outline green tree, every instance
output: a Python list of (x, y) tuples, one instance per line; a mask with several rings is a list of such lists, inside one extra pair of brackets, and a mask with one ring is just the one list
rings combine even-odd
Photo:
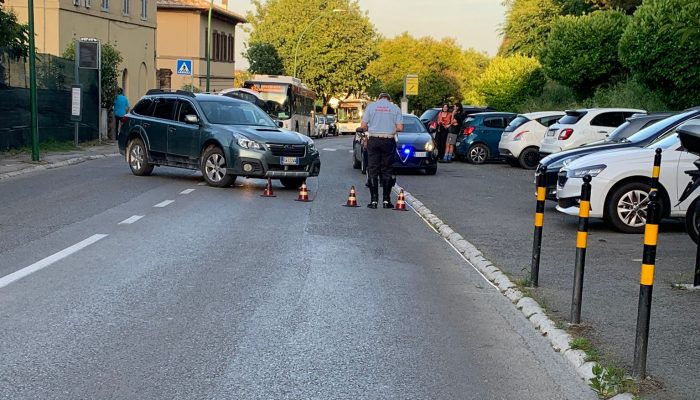
[(587, 2), (592, 4), (596, 6), (601, 9), (605, 9), (622, 10), (627, 13), (631, 14), (642, 4), (643, 0), (587, 0)]
[(473, 49), (469, 49), (463, 52), (459, 70), (459, 76), (461, 97), (463, 102), (476, 105), (483, 104), (484, 100), (476, 90), (476, 82), (479, 76), (485, 71), (489, 64), (490, 58), (485, 53), (479, 52)]
[(378, 46), (379, 57), (370, 63), (368, 70), (375, 81), (369, 93), (374, 96), (383, 91), (390, 93), (394, 99), (399, 99), (403, 93), (403, 82), (406, 74), (417, 74), (419, 78), (419, 95), (409, 97), (409, 109), (422, 110), (446, 102), (452, 102), (461, 99), (461, 73), (470, 66), (464, 64), (465, 55), (454, 39), (444, 39), (439, 41), (429, 37), (425, 37), (416, 39), (406, 32), (394, 38), (382, 40)]
[(591, 95), (597, 86), (608, 82), (614, 77), (620, 74), (622, 67), (618, 59), (618, 43), (630, 18), (620, 11), (606, 10), (600, 10), (580, 17), (572, 16), (561, 17), (553, 24), (549, 38), (540, 56), (545, 73), (548, 77), (574, 89), (582, 98)]
[(518, 54), (534, 57), (538, 56), (547, 39), (552, 22), (562, 13), (562, 6), (554, 0), (505, 0), (504, 3), (507, 8), (505, 21), (502, 31), (503, 39), (498, 55), (506, 56)]
[(284, 65), (282, 60), (277, 52), (276, 48), (272, 45), (267, 43), (251, 43), (248, 49), (244, 55), (249, 62), (249, 72), (256, 74), (263, 74), (280, 75), (284, 74)]
[(29, 39), (28, 32), (28, 25), (18, 23), (16, 14), (12, 10), (6, 11), (3, 4), (5, 0), (0, 0), (0, 50), (5, 50), (12, 58), (27, 57), (29, 49), (28, 41)]
[[(297, 75), (319, 95), (323, 97), (324, 106), (333, 95), (364, 92), (371, 82), (367, 68), (371, 60), (376, 57), (376, 44), (377, 34), (367, 15), (361, 10), (356, 0), (252, 0), (256, 10), (247, 15), (251, 26), (250, 43), (267, 43), (274, 46), (282, 60), (286, 74), (293, 75), (295, 67), (295, 53), (297, 53)], [(344, 10), (341, 12), (333, 12), (333, 10)]]
[(635, 12), (620, 41), (619, 56), (623, 64), (630, 69), (635, 77), (650, 87), (661, 90), (666, 94), (671, 105), (681, 108), (700, 104), (700, 53), (698, 49), (700, 42), (700, 29), (688, 29), (688, 27), (698, 27), (698, 0), (646, 0)]
[[(116, 96), (116, 90), (118, 86), (119, 66), (123, 60), (121, 54), (114, 46), (109, 43), (101, 43), (101, 77), (102, 107), (107, 109), (111, 107)], [(75, 43), (71, 42), (66, 48), (63, 54), (64, 59), (75, 60)]]
[(486, 101), (488, 105), (502, 111), (514, 111), (529, 97), (535, 97), (540, 94), (545, 83), (545, 78), (540, 64), (535, 58), (519, 55), (507, 57), (497, 57), (493, 59), (486, 70), (476, 84), (476, 90)]

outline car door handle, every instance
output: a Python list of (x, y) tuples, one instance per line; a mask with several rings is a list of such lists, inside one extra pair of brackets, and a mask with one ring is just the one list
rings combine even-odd
[(151, 124), (146, 122), (142, 124), (143, 127), (148, 128), (150, 125)]
[(169, 132), (175, 132), (176, 130), (176, 128), (174, 127), (170, 127), (166, 130)]
[(606, 134), (609, 132), (607, 131), (597, 131), (597, 133)]

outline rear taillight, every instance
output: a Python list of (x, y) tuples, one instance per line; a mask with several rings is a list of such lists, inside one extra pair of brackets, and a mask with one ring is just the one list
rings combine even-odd
[(437, 122), (434, 122), (434, 121), (429, 124), (429, 129), (437, 129)]
[(120, 121), (121, 121), (122, 124), (126, 123), (128, 120), (128, 116), (126, 115), (122, 117)]
[(525, 130), (520, 132), (519, 132), (515, 135), (514, 135), (513, 139), (514, 141), (518, 141), (521, 140), (523, 135), (529, 132), (530, 131)]
[(573, 134), (574, 130), (570, 128), (567, 128), (560, 131), (558, 139), (561, 140), (566, 140)]
[(470, 126), (472, 127), (465, 128), (463, 133), (464, 133), (465, 136), (469, 136), (474, 132), (475, 128), (476, 127)]

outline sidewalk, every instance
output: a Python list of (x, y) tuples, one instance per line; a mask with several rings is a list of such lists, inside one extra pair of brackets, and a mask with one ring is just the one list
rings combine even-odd
[(40, 153), (40, 161), (35, 162), (31, 160), (31, 154), (27, 153), (12, 155), (6, 155), (0, 152), (0, 180), (17, 176), (37, 171), (55, 168), (63, 166), (75, 164), (90, 160), (108, 157), (119, 156), (118, 148), (115, 141), (105, 141), (102, 145), (88, 146), (83, 147), (79, 150), (63, 152), (52, 152)]

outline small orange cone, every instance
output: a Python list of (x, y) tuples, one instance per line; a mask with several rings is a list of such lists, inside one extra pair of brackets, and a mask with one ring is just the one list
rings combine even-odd
[(261, 197), (276, 197), (273, 192), (271, 180), (271, 178), (268, 178), (267, 184)]
[(348, 207), (359, 207), (357, 203), (355, 187), (351, 185), (351, 187), (346, 204), (343, 206)]
[(300, 188), (299, 190), (298, 199), (297, 197), (296, 201), (306, 202), (310, 202), (307, 187), (305, 183), (303, 183)]
[(398, 194), (398, 199), (395, 207), (394, 210), (399, 211), (408, 211), (406, 207), (404, 191), (401, 188), (399, 195)]

